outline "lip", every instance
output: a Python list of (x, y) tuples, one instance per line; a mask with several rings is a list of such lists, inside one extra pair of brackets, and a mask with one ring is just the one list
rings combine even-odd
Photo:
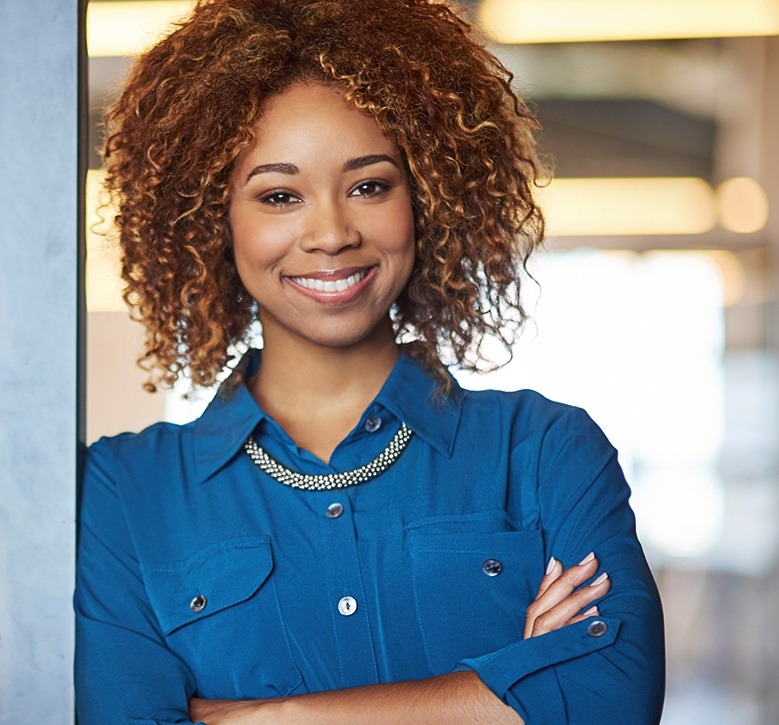
[[(318, 270), (298, 275), (286, 275), (282, 278), (297, 292), (306, 297), (320, 303), (330, 305), (339, 305), (348, 303), (357, 298), (372, 281), (376, 275), (378, 267), (374, 265), (369, 267), (348, 267), (331, 270)], [(329, 291), (311, 289), (295, 281), (301, 278), (326, 282), (334, 282), (346, 279), (357, 274), (364, 274), (365, 276), (348, 288), (343, 290)]]
[(363, 272), (367, 272), (371, 270), (372, 266), (367, 265), (365, 266), (356, 266), (333, 269), (329, 269), (317, 270), (300, 274), (289, 274), (284, 277), (292, 277), (312, 279), (327, 281), (331, 281), (345, 279), (355, 274)]

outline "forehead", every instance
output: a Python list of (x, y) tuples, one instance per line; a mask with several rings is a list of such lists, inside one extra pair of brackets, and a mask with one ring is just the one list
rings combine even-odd
[(384, 135), (375, 119), (346, 99), (339, 88), (321, 83), (306, 83), (294, 85), (268, 99), (261, 114), (254, 127), (254, 141), (248, 149), (249, 153), (263, 151), (301, 154), (308, 148), (317, 147), (321, 150), (348, 150), (352, 152), (389, 153), (400, 157), (393, 141)]

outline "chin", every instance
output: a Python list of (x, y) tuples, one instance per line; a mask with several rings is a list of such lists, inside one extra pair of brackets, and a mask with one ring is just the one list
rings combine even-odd
[(367, 342), (371, 338), (370, 334), (359, 335), (351, 334), (343, 334), (341, 335), (321, 335), (311, 339), (311, 342), (322, 347), (345, 350)]
[(380, 322), (369, 326), (335, 326), (329, 329), (325, 326), (315, 331), (308, 337), (312, 343), (322, 346), (337, 349), (345, 349), (363, 344), (371, 344), (382, 345), (390, 336), (394, 341), (394, 332), (391, 327)]

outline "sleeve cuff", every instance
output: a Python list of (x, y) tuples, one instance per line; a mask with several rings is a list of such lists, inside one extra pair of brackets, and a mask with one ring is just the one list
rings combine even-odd
[(462, 660), (456, 667), (455, 671), (469, 669), (474, 671), (488, 688), (505, 703), (517, 710), (526, 722), (537, 723), (558, 723), (567, 721), (564, 701), (553, 666), (612, 645), (618, 636), (621, 621), (615, 618), (599, 617), (589, 619), (539, 636), (520, 641), (494, 652), (479, 657)]

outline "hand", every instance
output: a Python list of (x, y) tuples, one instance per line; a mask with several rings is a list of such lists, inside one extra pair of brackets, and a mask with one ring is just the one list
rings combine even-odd
[(598, 607), (592, 607), (584, 611), (588, 605), (609, 591), (611, 584), (607, 574), (603, 573), (588, 586), (581, 586), (598, 571), (598, 561), (592, 552), (580, 563), (563, 571), (562, 563), (552, 557), (550, 561), (546, 573), (541, 582), (536, 598), (527, 609), (524, 635), (525, 639), (546, 633), (580, 621), (589, 617), (599, 615)]

